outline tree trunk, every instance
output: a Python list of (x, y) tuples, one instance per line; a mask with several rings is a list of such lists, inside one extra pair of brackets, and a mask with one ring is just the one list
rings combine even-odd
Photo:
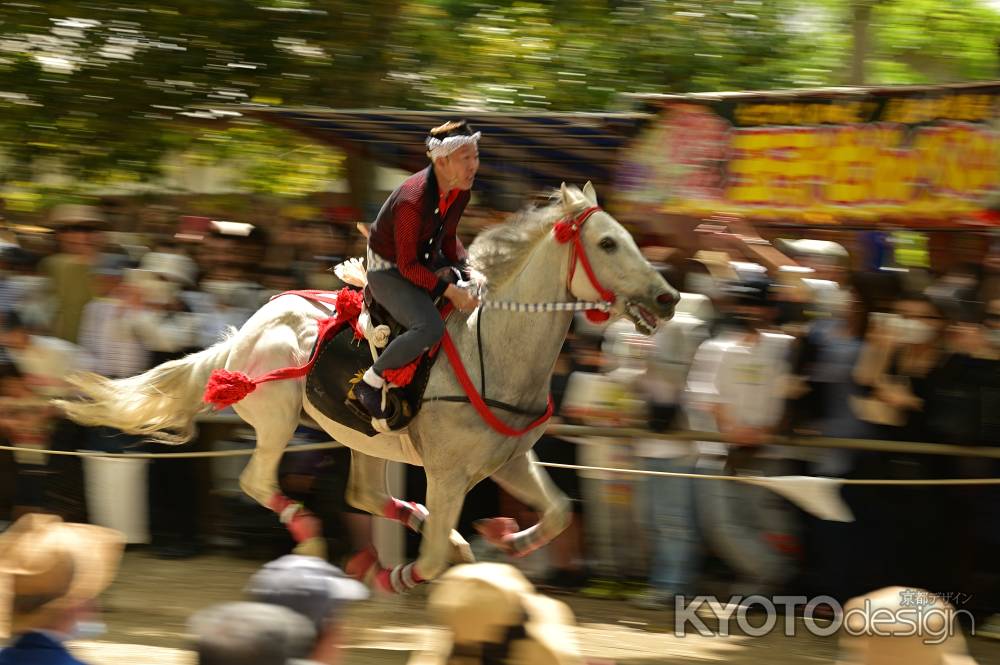
[(852, 29), (853, 45), (850, 76), (850, 85), (862, 86), (866, 84), (866, 64), (870, 48), (870, 27), (872, 10), (874, 3), (870, 0), (855, 0), (852, 4)]
[(375, 164), (357, 151), (347, 151), (345, 164), (346, 168), (346, 176), (350, 191), (350, 205), (362, 212), (363, 221), (367, 223), (374, 221), (374, 219), (369, 219), (369, 209), (380, 202), (374, 201), (375, 189)]

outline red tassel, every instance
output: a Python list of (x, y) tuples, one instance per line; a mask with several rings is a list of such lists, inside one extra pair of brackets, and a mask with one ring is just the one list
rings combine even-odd
[(588, 321), (595, 324), (599, 324), (607, 321), (610, 317), (610, 313), (608, 312), (596, 309), (585, 310), (585, 315)]
[(395, 369), (388, 369), (383, 371), (383, 377), (396, 386), (400, 387), (404, 387), (410, 384), (414, 377), (418, 365), (422, 357), (401, 368)]
[(316, 361), (316, 351), (322, 343), (341, 330), (344, 325), (351, 325), (357, 338), (363, 336), (357, 324), (357, 319), (362, 309), (364, 296), (362, 291), (343, 287), (333, 295), (332, 302), (330, 295), (324, 292), (308, 291), (291, 291), (280, 295), (295, 295), (316, 301), (334, 305), (336, 309), (335, 316), (320, 321), (318, 327), (320, 340), (306, 365), (276, 369), (262, 376), (252, 379), (243, 373), (217, 369), (212, 372), (207, 383), (203, 397), (204, 402), (215, 406), (216, 410), (224, 408), (240, 401), (255, 390), (258, 384), (276, 380), (280, 380), (305, 376)]
[(560, 221), (554, 225), (554, 233), (555, 237), (559, 243), (565, 243), (569, 241), (578, 234), (578, 228), (572, 219), (567, 221)]
[(363, 292), (358, 290), (347, 288), (342, 288), (336, 294), (336, 314), (338, 321), (345, 321), (356, 318), (360, 314), (363, 303)]
[(211, 373), (204, 392), (203, 401), (209, 404), (213, 404), (217, 410), (227, 407), (240, 401), (255, 390), (256, 384), (246, 375), (240, 372), (233, 372), (223, 369), (216, 369)]

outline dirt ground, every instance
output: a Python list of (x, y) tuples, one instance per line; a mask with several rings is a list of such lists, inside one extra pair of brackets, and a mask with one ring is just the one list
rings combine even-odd
[[(214, 603), (242, 599), (241, 588), (261, 562), (214, 555), (179, 561), (159, 560), (139, 550), (127, 552), (118, 579), (103, 599), (109, 633), (99, 641), (75, 643), (72, 648), (92, 665), (177, 665), (194, 663), (191, 652), (186, 651), (185, 622), (194, 611)], [(733, 665), (800, 665), (835, 662), (836, 642), (834, 638), (817, 638), (800, 629), (794, 638), (775, 633), (761, 638), (682, 636), (672, 635), (673, 619), (671, 613), (639, 610), (621, 602), (561, 596), (573, 608), (579, 624), (578, 635), (585, 657), (621, 665), (684, 664), (722, 662)], [(375, 597), (350, 609), (346, 620), (344, 665), (393, 665), (406, 663), (410, 652), (435, 635), (424, 610), (426, 590), (403, 597)], [(973, 637), (969, 646), (980, 665), (1000, 665), (1000, 641)]]

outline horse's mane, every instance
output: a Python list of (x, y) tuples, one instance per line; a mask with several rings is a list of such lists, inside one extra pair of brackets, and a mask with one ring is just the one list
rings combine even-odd
[(485, 230), (479, 234), (469, 248), (469, 264), (492, 285), (500, 285), (514, 277), (527, 259), (531, 250), (551, 229), (556, 220), (561, 216), (563, 209), (558, 197), (558, 192), (554, 192), (549, 204), (543, 206), (533, 205), (524, 208), (507, 221)]

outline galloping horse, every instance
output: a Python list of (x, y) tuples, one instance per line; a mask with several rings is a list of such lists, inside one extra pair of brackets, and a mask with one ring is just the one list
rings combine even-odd
[[(359, 567), (389, 591), (401, 591), (440, 575), (452, 561), (472, 561), (469, 545), (455, 530), (466, 492), (487, 477), (542, 515), (539, 523), (525, 530), (500, 534), (491, 540), (511, 554), (524, 554), (550, 541), (568, 526), (568, 500), (534, 462), (533, 446), (542, 433), (538, 428), (513, 437), (490, 428), (472, 404), (434, 399), (463, 393), (447, 358), (432, 366), (423, 406), (404, 431), (369, 436), (324, 416), (306, 396), (304, 378), (267, 382), (234, 406), (235, 412), (257, 432), (256, 449), (240, 480), (242, 489), (262, 505), (278, 512), (304, 549), (316, 545), (316, 532), (304, 529), (306, 512), (279, 493), (276, 470), (284, 449), (300, 423), (317, 426), (353, 451), (347, 501), (359, 509), (398, 520), (423, 534), (419, 559), (389, 571), (380, 568), (375, 553)], [(482, 232), (469, 248), (470, 262), (486, 300), (539, 304), (576, 300), (606, 304), (612, 316), (628, 316), (640, 331), (651, 334), (660, 319), (671, 317), (678, 295), (641, 254), (630, 234), (609, 214), (598, 207), (595, 189), (589, 183), (582, 189), (564, 185), (547, 206), (525, 208), (510, 221)], [(208, 349), (158, 366), (136, 377), (112, 380), (89, 373), (71, 378), (84, 398), (59, 403), (71, 419), (83, 424), (109, 426), (168, 443), (183, 443), (193, 436), (195, 416), (209, 408), (202, 398), (211, 371), (221, 368), (253, 376), (306, 362), (317, 339), (318, 322), (334, 314), (332, 305), (288, 294), (263, 305), (239, 330)], [(483, 311), (451, 315), (446, 327), (474, 385), (487, 378), (492, 401), (513, 407), (503, 417), (511, 428), (524, 427), (546, 410), (551, 375), (571, 323), (571, 311), (495, 311), (478, 327)], [(390, 497), (386, 482), (386, 459), (425, 467), (427, 483), (427, 508)]]

